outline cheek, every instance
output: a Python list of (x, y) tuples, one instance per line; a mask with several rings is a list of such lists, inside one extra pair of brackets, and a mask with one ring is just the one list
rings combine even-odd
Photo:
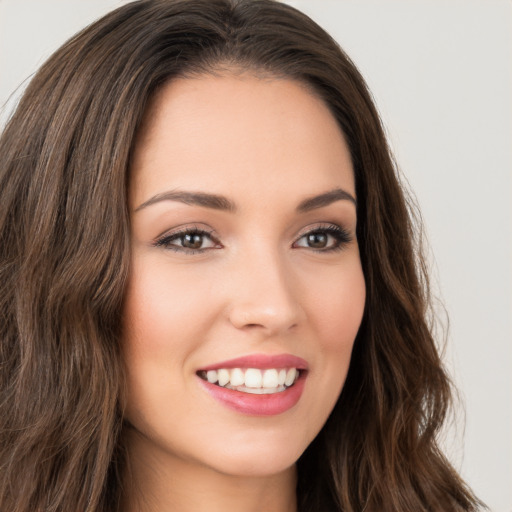
[(313, 355), (310, 360), (315, 362), (311, 366), (306, 391), (307, 406), (302, 412), (301, 422), (306, 425), (304, 442), (308, 445), (322, 428), (338, 399), (344, 384), (350, 363), (353, 346), (363, 315), (366, 295), (364, 277), (359, 263), (356, 259), (353, 264), (330, 272), (330, 278), (323, 280), (324, 286), (310, 287), (311, 291), (308, 295), (308, 306), (310, 325), (310, 335), (314, 342), (309, 347)]
[(189, 369), (188, 357), (201, 343), (203, 338), (200, 334), (207, 324), (213, 302), (209, 299), (207, 291), (202, 289), (192, 280), (177, 269), (155, 261), (138, 261), (136, 257), (132, 264), (132, 272), (125, 298), (123, 316), (123, 356), (127, 377), (127, 418), (132, 419), (134, 411), (151, 418), (153, 404), (168, 401), (169, 390), (180, 390), (181, 394), (185, 391), (188, 381), (185, 377)]
[(124, 310), (124, 331), (125, 347), (129, 350), (134, 345), (139, 350), (144, 350), (145, 357), (153, 356), (157, 358), (164, 354), (172, 353), (175, 358), (194, 348), (194, 341), (199, 342), (193, 332), (200, 329), (202, 325), (206, 324), (213, 311), (214, 303), (210, 298), (209, 290), (202, 285), (206, 280), (196, 279), (187, 272), (180, 272), (179, 268), (163, 265), (161, 261), (145, 261), (141, 264), (135, 258), (131, 277), (126, 296)]
[(360, 264), (358, 260), (347, 268), (342, 269), (338, 274), (334, 274), (323, 289), (316, 289), (316, 293), (310, 296), (311, 311), (314, 311), (314, 328), (318, 333), (318, 338), (326, 352), (346, 354), (348, 349), (349, 354), (361, 323), (365, 305), (366, 291), (364, 278)]

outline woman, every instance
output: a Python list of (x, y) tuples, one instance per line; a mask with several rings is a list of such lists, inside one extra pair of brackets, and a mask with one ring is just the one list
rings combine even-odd
[(272, 1), (160, 0), (135, 2), (118, 9), (73, 38), (50, 59), (32, 81), (1, 138), (0, 201), (2, 334), (2, 416), (0, 510), (26, 511), (43, 510), (216, 510), (234, 505), (243, 510), (294, 511), (476, 510), (479, 504), (438, 449), (435, 439), (449, 405), (450, 389), (426, 320), (429, 300), (422, 260), (414, 245), (414, 230), (375, 108), (359, 72), (329, 36), (304, 15), (289, 7)]

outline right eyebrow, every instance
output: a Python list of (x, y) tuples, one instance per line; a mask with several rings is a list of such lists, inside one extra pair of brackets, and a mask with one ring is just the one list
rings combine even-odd
[(234, 203), (225, 197), (220, 195), (212, 194), (201, 192), (171, 191), (167, 191), (152, 197), (137, 207), (134, 211), (137, 212), (144, 208), (162, 201), (177, 201), (185, 204), (232, 212), (236, 212), (236, 207)]

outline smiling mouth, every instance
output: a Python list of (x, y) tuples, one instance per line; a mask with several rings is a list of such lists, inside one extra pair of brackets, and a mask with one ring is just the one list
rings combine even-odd
[(270, 394), (279, 393), (284, 391), (295, 384), (303, 371), (293, 367), (291, 368), (272, 368), (268, 369), (246, 368), (222, 368), (214, 370), (203, 370), (196, 373), (200, 378), (210, 383), (218, 386), (224, 388), (251, 394)]

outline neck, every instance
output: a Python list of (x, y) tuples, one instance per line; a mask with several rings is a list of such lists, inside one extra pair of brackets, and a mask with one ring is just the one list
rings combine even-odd
[(123, 512), (203, 512), (224, 512), (228, 510), (242, 510), (246, 512), (296, 512), (296, 468), (293, 466), (277, 474), (267, 475), (232, 475), (223, 473), (199, 463), (148, 447), (140, 438), (138, 433), (129, 433), (127, 437), (128, 443), (128, 467), (124, 487), (126, 491), (122, 508)]

